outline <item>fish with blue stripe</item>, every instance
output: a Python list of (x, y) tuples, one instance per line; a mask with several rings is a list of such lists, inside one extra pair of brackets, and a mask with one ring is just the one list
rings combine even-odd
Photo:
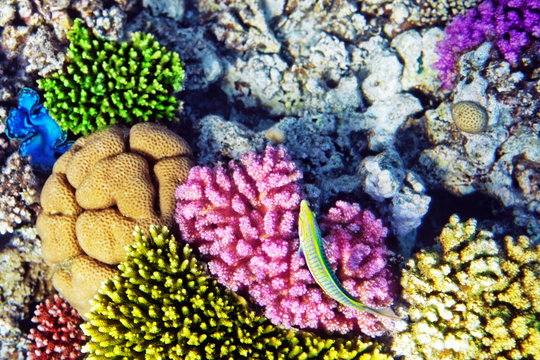
[(331, 268), (324, 251), (321, 233), (314, 214), (309, 207), (309, 203), (305, 200), (302, 200), (300, 206), (299, 220), (298, 222), (300, 242), (300, 250), (304, 255), (308, 267), (314, 279), (327, 294), (338, 302), (346, 306), (375, 315), (390, 318), (395, 320), (400, 318), (389, 308), (379, 309), (373, 309), (365, 305), (356, 299), (344, 288)]

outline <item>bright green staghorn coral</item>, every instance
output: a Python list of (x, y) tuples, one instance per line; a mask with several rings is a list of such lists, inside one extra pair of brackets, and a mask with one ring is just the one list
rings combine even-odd
[(395, 337), (392, 348), (399, 355), (405, 355), (405, 359), (538, 359), (540, 350), (540, 246), (534, 247), (527, 237), (521, 236), (515, 240), (509, 236), (505, 237), (503, 249), (494, 241), (492, 233), (477, 229), (475, 219), (462, 222), (454, 214), (440, 235), (442, 250), (428, 251), (423, 250), (410, 260), (402, 276), (403, 295), (410, 305), (410, 317), (409, 328)]
[(181, 89), (184, 78), (184, 68), (178, 54), (167, 50), (156, 41), (151, 34), (134, 33), (129, 42), (119, 43), (96, 36), (92, 31), (84, 26), (81, 20), (77, 19), (68, 33), (70, 44), (67, 55), (67, 64), (64, 70), (39, 81), (39, 85), (45, 92), (45, 104), (52, 116), (64, 130), (85, 135), (110, 124), (146, 121), (151, 119), (172, 118), (180, 105), (173, 93)]
[(353, 339), (322, 338), (311, 334), (278, 328), (248, 309), (246, 301), (221, 287), (205, 273), (203, 266), (193, 255), (188, 244), (181, 248), (166, 228), (150, 227), (149, 237), (143, 236), (139, 228), (135, 232), (135, 243), (129, 247), (127, 260), (119, 265), (121, 273), (104, 284), (96, 298), (87, 323), (83, 325), (83, 330), (90, 339), (84, 350), (90, 353), (89, 359), (229, 359), (233, 360), (246, 359), (333, 359), (390, 360), (389, 356), (380, 352), (379, 346)]

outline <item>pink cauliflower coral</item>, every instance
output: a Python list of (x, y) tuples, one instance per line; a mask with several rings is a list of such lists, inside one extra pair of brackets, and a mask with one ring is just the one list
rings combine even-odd
[[(201, 253), (209, 256), (209, 268), (222, 284), (234, 291), (246, 290), (258, 304), (265, 307), (265, 314), (274, 324), (307, 328), (319, 328), (343, 333), (358, 329), (371, 336), (380, 335), (390, 324), (370, 314), (345, 307), (326, 295), (313, 279), (302, 256), (298, 254), (297, 216), (302, 195), (298, 181), (302, 176), (283, 147), (275, 148), (268, 146), (261, 157), (250, 152), (241, 158), (241, 165), (231, 161), (227, 170), (221, 167), (211, 168), (193, 167), (186, 182), (176, 190), (177, 205), (176, 218), (184, 239), (197, 245)], [(386, 261), (387, 251), (383, 241), (388, 230), (369, 211), (361, 211), (358, 205), (339, 202), (320, 223), (325, 236), (328, 259), (346, 289), (370, 306), (380, 307), (389, 306), (396, 291), (395, 280)]]
[(29, 360), (68, 360), (80, 359), (83, 355), (81, 351), (82, 345), (86, 342), (86, 338), (80, 327), (82, 320), (77, 311), (61, 298), (56, 295), (51, 299), (47, 299), (36, 307), (32, 321), (38, 324), (37, 328), (31, 329), (29, 336), (31, 342), (28, 355)]

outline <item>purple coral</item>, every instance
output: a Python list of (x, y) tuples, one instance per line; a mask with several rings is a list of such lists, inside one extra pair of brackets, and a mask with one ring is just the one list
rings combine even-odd
[[(246, 290), (258, 304), (265, 307), (265, 315), (275, 324), (305, 328), (317, 328), (344, 333), (353, 330), (359, 330), (371, 336), (379, 335), (391, 325), (370, 314), (345, 307), (326, 295), (314, 281), (302, 257), (298, 253), (297, 216), (302, 195), (298, 181), (302, 176), (283, 148), (267, 147), (262, 157), (250, 153), (241, 158), (241, 165), (230, 161), (228, 169), (196, 167), (191, 169), (187, 182), (177, 188), (176, 195), (178, 201), (176, 218), (184, 239), (197, 245), (201, 253), (210, 256), (209, 268), (222, 284), (235, 291)], [(339, 201), (320, 222), (327, 246), (327, 257), (343, 286), (367, 305), (376, 308), (389, 306), (396, 291), (396, 282), (386, 260), (388, 255), (384, 242), (387, 230), (369, 211), (362, 211), (358, 205)]]
[(436, 52), (440, 55), (440, 59), (435, 63), (434, 67), (439, 70), (439, 76), (443, 88), (448, 89), (452, 87), (456, 75), (455, 68), (460, 56), (465, 52), (476, 47), (485, 41), (493, 41), (503, 56), (512, 66), (516, 66), (521, 52), (530, 46), (538, 46), (537, 42), (540, 37), (540, 0), (486, 0), (475, 9), (469, 10), (466, 14), (457, 16), (445, 29), (445, 38), (437, 44)]

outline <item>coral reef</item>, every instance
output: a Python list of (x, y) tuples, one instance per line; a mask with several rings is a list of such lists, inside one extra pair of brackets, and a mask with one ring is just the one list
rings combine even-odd
[(443, 31), (436, 27), (418, 31), (414, 30), (406, 31), (398, 35), (392, 40), (391, 44), (397, 51), (404, 64), (401, 79), (402, 90), (406, 91), (416, 89), (430, 95), (435, 94), (440, 85), (436, 71), (432, 65), (438, 60), (438, 56), (434, 52), (437, 42), (441, 40), (444, 34)]
[(118, 126), (78, 139), (69, 151), (62, 155), (55, 164), (52, 175), (47, 179), (41, 194), (42, 213), (38, 216), (36, 227), (43, 241), (43, 256), (46, 262), (56, 268), (52, 283), (62, 296), (83, 315), (90, 309), (89, 300), (95, 293), (103, 280), (110, 277), (114, 271), (114, 265), (125, 259), (125, 246), (133, 242), (132, 233), (135, 225), (147, 226), (151, 224), (172, 225), (175, 206), (174, 192), (177, 186), (186, 179), (191, 165), (191, 151), (185, 140), (162, 125), (151, 123), (140, 123), (128, 129)]
[(10, 142), (5, 133), (5, 125), (4, 120), (7, 116), (7, 112), (4, 108), (0, 107), (0, 164), (4, 164), (4, 162), (7, 157), (13, 150), (13, 146), (11, 146)]
[(88, 322), (83, 325), (83, 329), (90, 339), (83, 351), (90, 353), (88, 359), (119, 358), (193, 359), (390, 359), (388, 355), (379, 352), (379, 346), (359, 340), (326, 338), (273, 326), (247, 307), (246, 301), (221, 287), (205, 273), (203, 265), (194, 257), (188, 244), (182, 248), (166, 228), (150, 227), (148, 238), (138, 228), (135, 233), (135, 241), (129, 248), (126, 261), (119, 265), (120, 273), (103, 285), (94, 301)]
[[(281, 140), (304, 173), (307, 196), (316, 209), (319, 204), (328, 205), (342, 194), (362, 198), (361, 180), (356, 172), (366, 145), (373, 151), (378, 153), (394, 146), (399, 131), (410, 117), (416, 117), (423, 109), (423, 105), (416, 96), (416, 89), (429, 95), (440, 86), (436, 72), (429, 67), (437, 60), (432, 51), (442, 34), (440, 30), (413, 31), (392, 43), (385, 37), (376, 34), (381, 30), (375, 19), (367, 19), (359, 11), (366, 1), (249, 2), (252, 6), (247, 6), (245, 1), (234, 1), (235, 6), (241, 3), (253, 13), (239, 16), (225, 4), (232, 3), (216, 0), (200, 0), (198, 9), (203, 8), (203, 18), (214, 32), (222, 28), (223, 45), (236, 51), (223, 50), (221, 58), (225, 66), (225, 76), (219, 87), (227, 96), (233, 111), (229, 114), (218, 110), (205, 117), (193, 118), (196, 129), (200, 131), (198, 161), (206, 165), (238, 158), (247, 151), (261, 151), (267, 142), (266, 135), (279, 131)], [(398, 214), (392, 220), (392, 228), (400, 227), (399, 218), (412, 208), (415, 218), (407, 220), (408, 224), (400, 229), (401, 233), (409, 233), (416, 227), (426, 210), (429, 199), (422, 197), (421, 206), (413, 207), (412, 199), (418, 195), (415, 191), (404, 191), (395, 201)], [(278, 53), (271, 52), (273, 42), (262, 46), (249, 46), (263, 40), (255, 35), (252, 27), (270, 29), (269, 36), (278, 41)], [(383, 213), (391, 212), (392, 197), (377, 204)], [(249, 15), (266, 25), (243, 22)], [(243, 24), (244, 28), (233, 25), (230, 21)], [(249, 116), (252, 109), (258, 116)], [(263, 111), (269, 112), (266, 118)], [(399, 55), (390, 46), (398, 50)]]
[(224, 164), (230, 159), (238, 160), (244, 154), (250, 151), (256, 151), (264, 149), (265, 143), (263, 138), (246, 126), (236, 121), (229, 120), (217, 115), (209, 115), (197, 120), (196, 124), (199, 130), (200, 134), (197, 138), (197, 145), (200, 150), (197, 154), (197, 164), (208, 166), (212, 166), (215, 164)]
[[(301, 115), (304, 111), (341, 113), (354, 110), (362, 105), (358, 79), (355, 75), (361, 64), (354, 59), (348, 46), (365, 36), (370, 29), (364, 17), (357, 12), (357, 6), (352, 2), (333, 2), (330, 6), (322, 1), (313, 1), (300, 4), (288, 2), (287, 6), (269, 6), (265, 8), (258, 1), (244, 1), (200, 0), (198, 8), (218, 39), (226, 46), (235, 50), (239, 56), (225, 59), (225, 80), (222, 87), (232, 102), (240, 101), (247, 107), (258, 107), (262, 105), (275, 115)], [(271, 22), (265, 11), (275, 11)]]
[(431, 25), (448, 21), (458, 15), (465, 13), (467, 10), (476, 6), (482, 1), (480, 0), (442, 0), (395, 0), (394, 3), (400, 3), (406, 6), (410, 14), (406, 22), (412, 25)]
[[(482, 319), (482, 340), (469, 336), (467, 341), (442, 338), (424, 325), (440, 314), (435, 311), (409, 329), (344, 307), (333, 301), (316, 285), (298, 254), (295, 199), (307, 198), (317, 214), (333, 270), (349, 292), (372, 307), (381, 308), (392, 304), (398, 282), (391, 271), (396, 262), (411, 255), (418, 234), (431, 233), (441, 214), (451, 210), (484, 219), (495, 235), (527, 232), (532, 243), (540, 239), (540, 85), (538, 69), (538, 0), (486, 0), (479, 8), (480, 0), (262, 0), (0, 0), (0, 165), (9, 160), (0, 177), (0, 274), (5, 284), (0, 284), (0, 358), (27, 358), (29, 310), (43, 298), (47, 277), (84, 318), (91, 308), (90, 299), (105, 280), (114, 278), (101, 296), (93, 343), (87, 349), (90, 358), (100, 358), (99, 351), (108, 351), (112, 358), (154, 356), (179, 344), (192, 353), (175, 357), (214, 358), (370, 358), (372, 346), (353, 354), (359, 332), (375, 337), (399, 327), (396, 356), (434, 358), (468, 356), (467, 347), (503, 349), (492, 356), (533, 358), (526, 349), (538, 339), (525, 333), (538, 318), (513, 308), (507, 313), (496, 300)], [(107, 139), (81, 138), (77, 148), (59, 160), (43, 191), (43, 212), (36, 224), (42, 238), (43, 256), (52, 266), (51, 274), (33, 273), (33, 261), (15, 261), (22, 236), (41, 210), (35, 202), (40, 187), (22, 155), (12, 154), (19, 142), (7, 140), (3, 124), (21, 88), (36, 86), (37, 76), (50, 79), (48, 105), (65, 114), (65, 125), (84, 135), (111, 123), (143, 120), (132, 109), (155, 95), (141, 92), (134, 95), (121, 86), (132, 84), (150, 89), (156, 67), (144, 76), (140, 67), (131, 72), (129, 49), (134, 50), (134, 41), (147, 47), (147, 56), (162, 56), (149, 62), (159, 65), (165, 54), (179, 53), (181, 95), (170, 85), (162, 95), (162, 118), (174, 118), (168, 129), (187, 137), (198, 151), (177, 159), (140, 148), (160, 144), (159, 138), (140, 134), (141, 146), (131, 143), (133, 129), (114, 128)], [(154, 283), (171, 284), (169, 274), (126, 267), (136, 281), (153, 277), (151, 285), (129, 283), (115, 267), (127, 258), (124, 246), (133, 243), (132, 231), (137, 224), (156, 245), (147, 225), (172, 226), (177, 204), (182, 234), (206, 262), (216, 281), (200, 294), (185, 278), (191, 269), (183, 269), (169, 303), (152, 299), (160, 295)], [(451, 75), (441, 80), (452, 83), (453, 92), (440, 91), (435, 46), (445, 35), (442, 28), (452, 20), (463, 27), (458, 43), (451, 45), (452, 24), (448, 26), (446, 55), (453, 60), (438, 66)], [(474, 102), (486, 110), (470, 127), (452, 105)], [(178, 204), (173, 195), (181, 176), (187, 177), (191, 155), (202, 168), (196, 169)], [(283, 145), (291, 158), (244, 156), (247, 152), (262, 153), (266, 144)], [(210, 313), (219, 302), (199, 303), (218, 292), (226, 299), (223, 315)], [(245, 296), (267, 320), (258, 319), (237, 295)], [(277, 324), (314, 330), (318, 337), (280, 328)], [(391, 246), (400, 246), (397, 258), (385, 248), (386, 233), (390, 233)], [(454, 326), (445, 311), (440, 311), (441, 326)], [(331, 331), (349, 333), (346, 338), (319, 336)], [(152, 255), (154, 265), (160, 267), (171, 259)], [(179, 256), (195, 269), (201, 266), (189, 255)], [(117, 78), (100, 81), (96, 74), (113, 74)], [(133, 293), (150, 298), (151, 309)], [(160, 341), (157, 347), (147, 346), (153, 336)], [(119, 164), (129, 164), (129, 170), (115, 170)], [(122, 339), (119, 345), (109, 342), (115, 335)], [(263, 355), (267, 343), (277, 345)], [(419, 348), (433, 346), (440, 354)], [(516, 237), (513, 247), (526, 244)], [(272, 188), (273, 181), (285, 183)]]
[(409, 312), (410, 316), (409, 327), (394, 338), (393, 349), (398, 355), (404, 355), (406, 359), (492, 359), (496, 358), (527, 359), (536, 358), (540, 352), (540, 331), (538, 327), (540, 320), (540, 245), (533, 246), (527, 237), (521, 236), (516, 239), (506, 236), (501, 247), (493, 238), (492, 233), (477, 228), (475, 219), (461, 222), (457, 215), (453, 215), (439, 237), (441, 249), (423, 250), (410, 259), (401, 279), (404, 299), (410, 304)]
[(55, 295), (51, 298), (47, 299), (38, 305), (35, 310), (32, 322), (38, 324), (36, 328), (32, 328), (28, 337), (31, 341), (28, 353), (28, 359), (32, 360), (79, 359), (83, 356), (81, 349), (86, 339), (80, 327), (82, 320), (75, 309), (57, 295)]
[(362, 43), (358, 44), (359, 60), (366, 71), (367, 75), (361, 84), (362, 92), (372, 104), (365, 111), (351, 114), (358, 123), (358, 128), (368, 134), (368, 146), (372, 151), (380, 152), (394, 144), (397, 131), (405, 123), (407, 119), (423, 109), (419, 100), (409, 92), (402, 91), (402, 82), (403, 66), (395, 53), (389, 50), (389, 45), (385, 39), (380, 36), (375, 36)]
[(101, 34), (116, 39), (123, 35), (123, 28), (126, 17), (125, 12), (132, 8), (134, 0), (97, 1), (61, 1), (3, 0), (0, 5), (0, 101), (11, 101), (20, 89), (26, 86), (34, 86), (34, 79), (38, 76), (45, 76), (58, 71), (63, 67), (66, 57), (66, 34), (70, 28), (73, 20), (73, 16), (80, 16), (97, 31)]
[[(197, 245), (200, 252), (210, 257), (209, 268), (219, 281), (234, 291), (245, 290), (261, 305), (265, 306), (265, 314), (273, 323), (306, 328), (323, 328), (329, 331), (345, 332), (359, 329), (372, 336), (381, 334), (388, 325), (373, 315), (356, 311), (338, 304), (320, 290), (312, 278), (302, 257), (297, 254), (299, 240), (296, 231), (296, 221), (301, 195), (298, 181), (302, 176), (283, 147), (275, 148), (268, 146), (262, 156), (249, 153), (242, 157), (241, 164), (230, 161), (228, 170), (221, 167), (211, 168), (196, 167), (192, 169), (185, 184), (178, 187), (176, 194), (178, 202), (176, 218), (184, 239)], [(388, 254), (384, 242), (387, 229), (368, 211), (361, 211), (358, 205), (339, 202), (329, 211), (329, 215), (321, 220), (321, 227), (326, 230), (329, 245), (326, 256), (347, 291), (371, 307), (384, 307), (390, 304), (395, 291), (394, 280), (387, 263)]]
[[(538, 56), (540, 35), (540, 1), (536, 0), (521, 1), (507, 0), (485, 0), (477, 8), (469, 10), (466, 14), (458, 16), (445, 28), (446, 37), (438, 44), (436, 51), (441, 57), (435, 66), (439, 71), (439, 75), (443, 88), (451, 89), (456, 76), (456, 67), (459, 57), (464, 53), (476, 47), (485, 41), (493, 41), (505, 60), (513, 66), (517, 66), (522, 58), (525, 64), (534, 62), (534, 58)], [(529, 48), (533, 52), (529, 55), (525, 54)]]
[[(23, 322), (29, 320), (34, 304), (43, 300), (53, 290), (49, 281), (50, 274), (40, 255), (40, 243), (33, 228), (21, 228), (9, 237), (7, 243), (0, 243), (0, 358), (25, 360), (29, 341), (25, 337), (21, 328)], [(1, 242), (5, 240), (0, 237)]]
[[(397, 151), (392, 147), (377, 155), (364, 157), (359, 156), (367, 145), (360, 135), (362, 124), (354, 114), (345, 120), (331, 114), (312, 114), (299, 117), (286, 117), (276, 123), (270, 122), (257, 132), (236, 121), (229, 121), (215, 115), (210, 115), (198, 120), (197, 125), (201, 133), (198, 139), (198, 163), (208, 166), (231, 158), (239, 160), (241, 155), (249, 151), (262, 151), (270, 133), (278, 131), (280, 140), (304, 174), (305, 192), (311, 203), (315, 208), (329, 203), (343, 194), (350, 196), (363, 196), (362, 191), (376, 200), (380, 211), (388, 215), (392, 229), (400, 238), (400, 242), (406, 250), (404, 254), (409, 253), (414, 243), (414, 231), (427, 211), (430, 200), (422, 180), (417, 173), (406, 169)], [(395, 191), (385, 192), (385, 186), (395, 187)], [(384, 192), (388, 197), (378, 196)]]
[(88, 1), (76, 2), (72, 5), (79, 11), (81, 17), (84, 21), (98, 36), (103, 37), (109, 40), (120, 41), (124, 40), (126, 35), (125, 29), (127, 25), (127, 13), (137, 1), (131, 0), (102, 1)]
[(155, 16), (165, 15), (175, 20), (176, 21), (181, 22), (185, 11), (186, 3), (185, 5), (186, 0), (143, 0), (142, 5), (150, 10), (152, 15)]
[[(239, 160), (242, 155), (250, 151), (260, 152), (264, 150), (269, 133), (278, 132), (283, 136), (279, 143), (286, 147), (288, 153), (298, 165), (304, 174), (305, 190), (312, 206), (317, 208), (322, 204), (328, 203), (342, 193), (351, 194), (359, 189), (360, 181), (354, 172), (361, 160), (360, 151), (366, 147), (365, 141), (360, 136), (360, 131), (356, 117), (351, 117), (346, 120), (337, 118), (334, 114), (307, 114), (300, 117), (286, 117), (277, 123), (269, 122), (259, 130), (255, 131), (237, 121), (227, 120), (217, 115), (210, 115), (198, 120), (197, 125), (200, 130), (197, 145), (201, 150), (197, 153), (198, 163), (202, 165), (211, 166), (217, 163), (223, 163), (231, 159)], [(356, 136), (360, 140), (353, 141)]]
[[(10, 105), (16, 104), (16, 95), (20, 89), (24, 87), (29, 81), (29, 76), (19, 65), (19, 61), (11, 59), (5, 59), (2, 53), (1, 43), (0, 45), (0, 101), (10, 103)], [(4, 103), (5, 104), (0, 105), (0, 126), (2, 126), (7, 113), (10, 106)]]
[(43, 171), (49, 171), (52, 167), (58, 156), (66, 152), (73, 143), (70, 141), (66, 141), (67, 135), (50, 116), (47, 109), (41, 104), (39, 104), (39, 95), (33, 90), (29, 88), (23, 88), (18, 95), (18, 107), (10, 111), (8, 116), (5, 121), (6, 131), (8, 138), (20, 141), (19, 150), (22, 156), (31, 156), (30, 163), (35, 167)]
[[(206, 21), (212, 21), (212, 30), (218, 40), (223, 42), (228, 47), (244, 52), (250, 49), (256, 49), (261, 52), (266, 53), (279, 53), (280, 45), (271, 28), (266, 21), (265, 10), (263, 5), (257, 1), (249, 0), (235, 0), (231, 1), (215, 0), (198, 0), (198, 8)], [(233, 12), (236, 16), (232, 16)]]
[(177, 53), (168, 51), (157, 42), (150, 34), (134, 33), (129, 42), (119, 43), (99, 37), (83, 25), (81, 20), (76, 20), (68, 34), (70, 45), (68, 52), (66, 69), (39, 81), (39, 85), (45, 92), (45, 104), (51, 114), (64, 130), (68, 130), (76, 134), (80, 133), (84, 135), (111, 124), (174, 118), (174, 111), (181, 107), (173, 93), (181, 89), (184, 76), (183, 65)]

